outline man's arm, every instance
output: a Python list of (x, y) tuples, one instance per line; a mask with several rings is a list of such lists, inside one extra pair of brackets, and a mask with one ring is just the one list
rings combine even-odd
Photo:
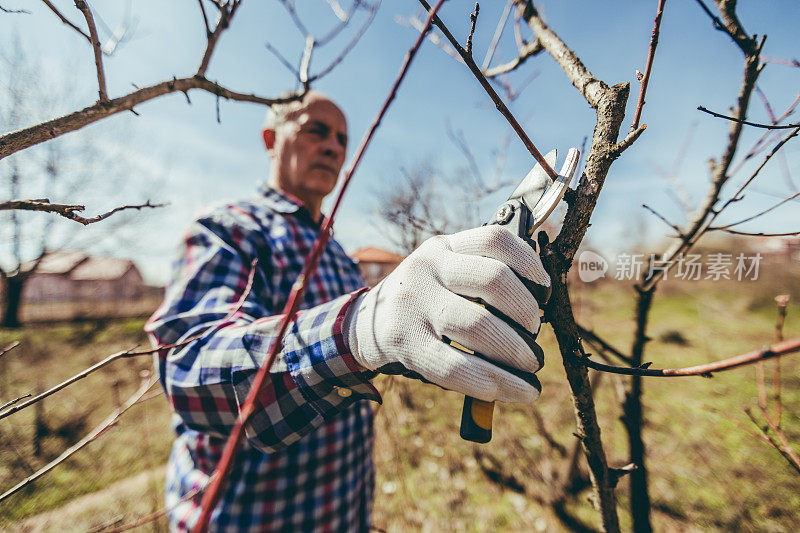
[[(196, 221), (187, 236), (183, 255), (176, 267), (164, 302), (145, 327), (157, 344), (174, 344), (192, 337), (199, 337), (184, 346), (158, 354), (158, 364), (162, 383), (173, 408), (188, 427), (222, 438), (229, 434), (256, 373), (266, 358), (276, 335), (280, 320), (269, 307), (273, 290), (267, 276), (271, 251), (259, 225), (246, 211), (228, 206)], [(245, 430), (252, 445), (266, 451), (274, 451), (293, 443), (351, 404), (363, 398), (380, 401), (380, 396), (368, 381), (374, 373), (365, 371), (353, 359), (346, 333), (349, 311), (357, 296), (357, 292), (301, 312), (286, 334), (253, 418)], [(245, 293), (252, 259), (259, 259), (249, 292), (239, 308), (239, 301)]]

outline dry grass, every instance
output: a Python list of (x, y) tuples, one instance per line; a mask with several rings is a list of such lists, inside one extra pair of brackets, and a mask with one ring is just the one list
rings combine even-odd
[[(575, 440), (572, 408), (552, 335), (543, 327), (542, 343), (550, 358), (540, 376), (545, 390), (536, 407), (556, 447), (541, 435), (530, 406), (498, 406), (495, 416), (495, 437), (489, 445), (477, 446), (459, 440), (461, 396), (400, 378), (380, 377), (377, 384), (385, 399), (377, 418), (375, 525), (386, 531), (560, 531), (566, 526), (549, 503), (566, 474), (560, 446), (569, 453)], [(651, 485), (656, 530), (674, 531), (739, 530), (797, 531), (800, 527), (800, 479), (777, 452), (729, 421), (733, 418), (747, 423), (741, 405), (754, 405), (757, 392), (752, 367), (703, 378), (654, 378), (646, 382), (647, 429), (645, 436), (650, 455)], [(60, 507), (58, 530), (85, 530), (119, 518), (127, 522), (152, 511), (161, 494), (160, 482), (116, 484), (121, 480), (160, 468), (166, 460), (171, 439), (166, 402), (158, 397), (133, 408), (114, 429), (23, 493), (0, 505), (0, 525), (14, 531), (30, 523), (24, 519)], [(759, 303), (781, 288), (773, 282), (768, 286), (674, 286), (655, 302), (647, 359), (657, 366), (676, 366), (718, 359), (771, 342), (775, 310)], [(49, 432), (43, 437), (41, 458), (33, 457), (34, 412), (29, 409), (0, 422), (0, 487), (7, 488), (82, 435), (113, 408), (112, 382), (119, 381), (122, 399), (137, 387), (139, 370), (150, 366), (149, 360), (127, 361), (74, 385), (45, 403), (44, 417)], [(140, 320), (116, 322), (95, 329), (88, 323), (0, 333), (0, 344), (20, 338), (22, 345), (0, 361), (0, 390), (3, 400), (55, 382), (108, 353), (143, 341)], [(581, 295), (581, 320), (624, 350), (630, 345), (633, 309), (632, 290), (609, 283)], [(616, 467), (626, 463), (626, 444), (617, 394), (621, 379), (604, 375), (596, 394), (609, 462)], [(800, 444), (800, 356), (784, 358), (784, 421), (790, 440)], [(583, 492), (566, 506), (567, 513), (596, 526), (596, 515)], [(785, 336), (800, 336), (800, 307), (791, 301)], [(624, 524), (628, 485), (623, 479), (618, 492)], [(675, 330), (680, 332), (686, 344), (672, 342)], [(94, 492), (90, 499), (73, 499)], [(164, 528), (161, 521), (150, 529)]]

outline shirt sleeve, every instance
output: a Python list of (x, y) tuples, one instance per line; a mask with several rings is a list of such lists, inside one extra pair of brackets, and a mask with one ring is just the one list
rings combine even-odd
[[(178, 345), (161, 351), (155, 356), (162, 384), (173, 409), (187, 427), (221, 438), (228, 436), (259, 369), (265, 361), (276, 338), (282, 316), (276, 315), (267, 307), (273, 289), (269, 286), (267, 273), (271, 251), (254, 220), (230, 207), (195, 221), (186, 237), (182, 257), (177, 261), (165, 300), (144, 328), (157, 346)], [(361, 291), (356, 291), (299, 313), (288, 329), (256, 403), (256, 412), (245, 429), (248, 440), (257, 448), (270, 452), (289, 446), (355, 402), (365, 399), (381, 402), (380, 395), (368, 380), (376, 375), (359, 367), (352, 356), (346, 333), (349, 312)], [(252, 284), (247, 285), (253, 268)]]

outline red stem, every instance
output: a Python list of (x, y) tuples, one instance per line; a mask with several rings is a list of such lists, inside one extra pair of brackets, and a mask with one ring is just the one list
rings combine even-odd
[(439, 0), (435, 7), (430, 11), (424, 28), (407, 54), (401, 70), (386, 100), (363, 140), (351, 165), (346, 171), (342, 187), (337, 196), (330, 214), (326, 217), (313, 248), (305, 261), (304, 267), (294, 284), (283, 312), (283, 319), (268, 356), (256, 376), (223, 451), (222, 456), (210, 480), (201, 502), (202, 508), (201, 516), (192, 531), (195, 533), (207, 531), (210, 515), (217, 504), (244, 435), (244, 429), (255, 409), (255, 402), (263, 386), (270, 367), (282, 345), (282, 340), (290, 323), (294, 320), (311, 274), (315, 269), (330, 237), (332, 224), (344, 193), (360, 161), (376, 130), (380, 124), (431, 24), (434, 16), (445, 0)]
[(659, 0), (656, 16), (650, 42), (646, 66), (641, 85), (634, 117), (631, 127), (631, 131), (635, 131), (638, 127), (643, 106), (645, 102), (645, 96), (649, 80), (659, 36), (660, 25), (664, 6), (666, 0)]

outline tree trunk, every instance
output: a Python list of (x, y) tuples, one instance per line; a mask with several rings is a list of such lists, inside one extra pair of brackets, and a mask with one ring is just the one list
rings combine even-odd
[[(627, 393), (623, 406), (624, 413), (623, 420), (628, 436), (630, 457), (630, 461), (637, 466), (636, 470), (632, 471), (630, 475), (630, 495), (631, 515), (633, 522), (633, 530), (639, 533), (647, 533), (653, 530), (650, 519), (651, 506), (648, 483), (648, 471), (645, 463), (646, 457), (646, 449), (642, 434), (644, 423), (644, 417), (642, 405), (642, 378), (638, 376), (632, 376), (631, 387)], [(649, 310), (651, 306), (654, 289), (639, 291), (637, 309), (637, 328), (632, 353), (633, 365), (642, 365), (645, 346), (649, 339), (645, 334)]]
[(3, 304), (3, 314), (2, 327), (9, 328), (17, 328), (22, 327), (19, 318), (19, 312), (21, 304), (21, 298), (24, 285), (24, 278), (20, 276), (14, 276), (5, 278), (6, 287), (5, 296), (5, 300)]

